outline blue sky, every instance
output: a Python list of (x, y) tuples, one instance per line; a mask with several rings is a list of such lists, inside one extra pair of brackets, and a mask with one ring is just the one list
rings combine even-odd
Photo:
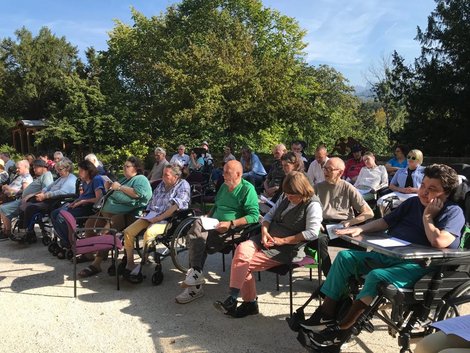
[[(395, 49), (410, 62), (419, 55), (419, 43), (413, 40), (418, 25), (422, 28), (426, 27), (428, 16), (435, 7), (435, 0), (264, 0), (263, 4), (267, 7), (273, 8), (288, 16), (294, 17), (307, 32), (305, 40), (309, 44), (306, 49), (308, 62), (314, 65), (326, 64), (340, 71), (354, 85), (365, 85), (368, 79), (374, 79), (370, 72), (371, 68), (380, 68), (383, 58), (388, 58)], [(114, 26), (115, 19), (131, 24), (130, 9), (131, 5), (147, 16), (158, 14), (177, 1), (165, 0), (77, 0), (73, 1), (31, 0), (0, 0), (0, 38), (14, 37), (14, 31), (24, 26), (36, 34), (41, 27), (47, 26), (58, 36), (65, 36), (69, 42), (78, 47), (82, 56), (87, 47), (92, 46), (99, 50), (106, 50), (108, 33)]]

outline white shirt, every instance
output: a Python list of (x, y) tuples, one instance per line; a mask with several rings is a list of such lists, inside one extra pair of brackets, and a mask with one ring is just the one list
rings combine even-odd
[(185, 154), (181, 155), (177, 153), (173, 155), (170, 161), (170, 164), (177, 164), (182, 167), (189, 165), (190, 159), (189, 155)]
[(386, 170), (386, 168), (382, 165), (370, 169), (366, 167), (361, 168), (360, 172), (358, 176), (354, 185), (356, 188), (361, 189), (377, 190), (388, 185), (388, 176)]
[(329, 158), (327, 157), (323, 165), (323, 166), (319, 164), (317, 160), (314, 160), (310, 165), (307, 172), (307, 176), (311, 183), (313, 185), (317, 184), (325, 180), (323, 169), (324, 164), (326, 163)]

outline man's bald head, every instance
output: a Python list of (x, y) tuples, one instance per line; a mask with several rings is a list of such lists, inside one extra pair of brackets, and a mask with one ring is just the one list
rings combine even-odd
[(228, 186), (230, 190), (233, 190), (241, 181), (243, 170), (242, 164), (238, 161), (236, 160), (232, 160), (227, 162), (224, 166), (224, 183)]
[(343, 175), (345, 168), (345, 164), (343, 160), (337, 157), (331, 157), (326, 163), (324, 169), (325, 181), (331, 184), (335, 184), (340, 180), (342, 175)]

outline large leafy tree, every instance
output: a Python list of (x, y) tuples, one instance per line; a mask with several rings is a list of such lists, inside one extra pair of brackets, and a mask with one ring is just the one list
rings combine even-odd
[(275, 11), (263, 8), (260, 1), (251, 0), (211, 1), (186, 0), (180, 4), (169, 8), (164, 15), (148, 18), (134, 11), (133, 16), (135, 24), (131, 27), (118, 22), (110, 36), (109, 49), (103, 56), (106, 89), (118, 102), (124, 96), (131, 97), (126, 101), (135, 108), (132, 122), (139, 134), (162, 140), (176, 137), (186, 141), (197, 141), (203, 138), (217, 137), (222, 144), (248, 131), (264, 129), (279, 123), (293, 122), (301, 117), (298, 101), (297, 79), (302, 69), (303, 32), (294, 20)]
[[(0, 54), (0, 124), (10, 128), (18, 119), (46, 119), (48, 127), (37, 134), (36, 142), (68, 149), (68, 151), (77, 150), (85, 152), (96, 148), (101, 149), (104, 145), (117, 141), (122, 129), (116, 122), (108, 107), (106, 98), (100, 90), (99, 77), (99, 67), (96, 53), (91, 49), (87, 50), (88, 65), (84, 65), (78, 57), (76, 48), (66, 41), (64, 37), (58, 38), (46, 27), (39, 30), (37, 37), (25, 28), (16, 31), (16, 40), (8, 38), (1, 41)], [(10, 134), (2, 134), (4, 138)]]
[(405, 104), (407, 116), (404, 129), (400, 135), (401, 140), (422, 149), (426, 154), (462, 156), (470, 154), (470, 147), (467, 134), (470, 128), (470, 3), (466, 0), (436, 0), (437, 7), (428, 18), (428, 24), (425, 30), (418, 28), (417, 40), (421, 43), (421, 55), (412, 66), (406, 66), (402, 57), (395, 53), (393, 57), (394, 68), (387, 76), (387, 84), (395, 102)]
[[(0, 46), (0, 117), (6, 126), (12, 126), (17, 119), (41, 119), (46, 118), (50, 115), (52, 106), (60, 103), (64, 96), (63, 78), (73, 72), (77, 63), (76, 48), (71, 45), (63, 38), (57, 38), (46, 28), (42, 28), (37, 36), (33, 37), (32, 33), (25, 28), (16, 31), (16, 40), (8, 38), (2, 40)], [(0, 139), (4, 139), (9, 134), (3, 134)]]

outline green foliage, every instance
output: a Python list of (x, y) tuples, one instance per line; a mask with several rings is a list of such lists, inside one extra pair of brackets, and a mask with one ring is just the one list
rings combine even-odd
[(149, 153), (151, 149), (150, 147), (138, 140), (135, 140), (131, 144), (118, 148), (111, 148), (106, 149), (101, 153), (97, 154), (97, 157), (106, 165), (110, 165), (120, 167), (127, 158), (131, 156), (135, 156), (145, 162), (148, 157)]
[(393, 56), (393, 68), (387, 73), (382, 95), (377, 95), (386, 108), (391, 108), (392, 114), (397, 116), (399, 121), (404, 121), (404, 128), (396, 136), (400, 141), (423, 150), (425, 154), (461, 156), (470, 155), (470, 146), (467, 135), (470, 130), (470, 20), (470, 8), (468, 0), (436, 0), (436, 8), (428, 18), (428, 26), (424, 31), (418, 28), (417, 40), (421, 43), (421, 54), (411, 66), (406, 66), (402, 57), (396, 52)]
[(160, 15), (148, 18), (132, 9), (132, 26), (117, 21), (109, 37), (107, 51), (97, 52), (92, 48), (86, 51), (87, 64), (77, 58), (76, 49), (63, 38), (57, 38), (45, 27), (35, 37), (24, 28), (17, 32), (17, 40), (5, 39), (0, 50), (0, 109), (0, 127), (7, 127), (20, 118), (47, 118), (49, 125), (36, 135), (36, 142), (44, 145), (65, 147), (69, 155), (73, 152), (77, 159), (90, 151), (98, 153), (107, 164), (122, 164), (122, 160), (132, 154), (152, 162), (149, 152), (156, 146), (164, 147), (171, 154), (181, 142), (189, 148), (199, 146), (204, 139), (210, 142), (212, 152), (221, 153), (223, 145), (230, 145), (236, 154), (241, 146), (248, 145), (258, 152), (270, 153), (275, 143), (284, 142), (287, 146), (294, 139), (306, 140), (312, 151), (318, 143), (325, 143), (331, 148), (339, 137), (352, 137), (366, 141), (377, 151), (384, 139), (384, 121), (376, 118), (377, 110), (364, 109), (345, 78), (337, 71), (327, 66), (312, 67), (304, 61), (304, 32), (295, 20), (263, 6), (260, 0), (183, 0)]
[(8, 144), (2, 144), (4, 145), (0, 145), (0, 152), (6, 152), (10, 154), (10, 158), (16, 161), (17, 161), (23, 158), (23, 156), (10, 145)]

